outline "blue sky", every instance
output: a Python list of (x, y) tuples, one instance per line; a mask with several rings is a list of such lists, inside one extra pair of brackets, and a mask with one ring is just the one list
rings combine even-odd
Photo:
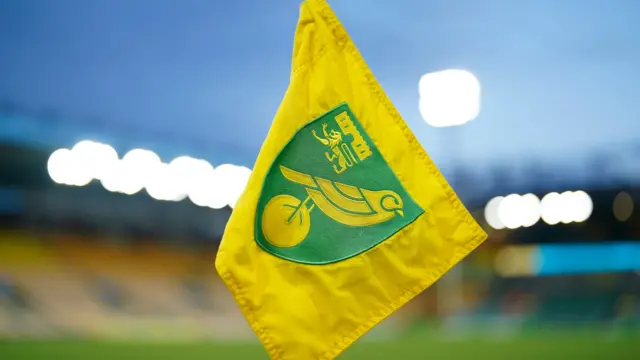
[[(427, 150), (438, 161), (455, 155), (470, 162), (497, 159), (580, 157), (594, 148), (640, 139), (640, 119), (634, 103), (640, 98), (640, 21), (640, 2), (629, 0), (427, 0), (334, 0), (330, 2), (380, 82)], [(239, 152), (251, 165), (269, 128), (270, 121), (287, 87), (293, 33), (296, 25), (299, 1), (234, 0), (0, 0), (0, 99), (9, 99), (31, 108), (55, 108), (75, 121), (92, 122), (122, 132), (124, 137), (149, 132), (169, 141), (186, 142), (220, 150), (213, 162), (225, 162), (225, 151)], [(455, 131), (430, 128), (421, 120), (418, 108), (418, 80), (422, 74), (451, 67), (465, 68), (474, 72), (481, 82), (483, 94), (482, 112), (475, 121)], [(453, 153), (446, 144), (453, 139), (461, 146)]]

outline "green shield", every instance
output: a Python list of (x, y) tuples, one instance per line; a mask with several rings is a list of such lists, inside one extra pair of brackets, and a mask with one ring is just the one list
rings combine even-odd
[(409, 195), (345, 102), (302, 127), (285, 146), (273, 162), (264, 181), (258, 203), (255, 221), (255, 238), (260, 247), (277, 257), (304, 264), (328, 264), (355, 256), (379, 244), (412, 222), (424, 212)]

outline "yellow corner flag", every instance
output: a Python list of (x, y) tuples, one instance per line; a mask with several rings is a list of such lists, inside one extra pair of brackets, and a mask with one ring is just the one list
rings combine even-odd
[(230, 218), (216, 259), (216, 268), (272, 359), (310, 360), (334, 358), (379, 322), (432, 284), (482, 242), (487, 236), (470, 215), (420, 145), (379, 85), (338, 19), (324, 0), (307, 0), (302, 4), (295, 37), (290, 84), (258, 157), (249, 181)]

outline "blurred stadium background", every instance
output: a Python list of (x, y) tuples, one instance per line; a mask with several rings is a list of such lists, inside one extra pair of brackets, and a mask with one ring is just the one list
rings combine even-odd
[[(0, 0), (0, 359), (263, 359), (267, 357), (213, 268), (217, 246), (286, 85), (291, 41), (297, 13), (297, 1), (258, 6), (247, 22), (265, 12), (287, 25), (259, 22), (245, 35), (226, 18), (247, 14), (240, 4), (205, 5), (188, 2), (178, 10), (170, 1), (147, 2), (41, 2)], [(489, 240), (449, 274), (371, 332), (344, 355), (344, 359), (619, 359), (640, 359), (640, 130), (635, 107), (629, 102), (622, 111), (616, 98), (640, 96), (637, 83), (640, 43), (626, 36), (639, 26), (628, 17), (639, 10), (632, 2), (562, 1), (487, 2), (480, 20), (468, 23), (487, 41), (506, 42), (515, 20), (487, 31), (497, 14), (535, 19), (518, 28), (512, 44), (524, 42), (527, 31), (536, 32), (540, 48), (514, 49), (508, 57), (533, 75), (508, 82), (493, 70), (503, 66), (472, 39), (462, 42), (460, 33), (450, 32), (451, 40), (466, 51), (433, 42), (434, 60), (421, 62), (397, 71), (382, 49), (413, 52), (357, 18), (380, 19), (389, 6), (335, 0), (332, 4), (402, 113), (471, 212), (489, 234)], [(483, 111), (471, 125), (445, 129), (427, 128), (424, 108), (418, 109), (418, 78), (452, 63), (470, 68), (481, 78)], [(195, 33), (200, 37), (192, 47), (218, 47), (230, 53), (220, 28), (187, 28), (190, 22), (206, 24), (206, 11), (231, 30), (230, 41), (245, 41), (252, 60), (240, 59), (231, 64), (213, 55), (190, 48), (189, 56), (206, 58), (218, 67), (210, 71), (223, 80), (206, 97), (197, 76), (206, 70), (180, 56), (162, 62), (151, 49), (168, 52)], [(555, 31), (539, 32), (546, 20), (566, 26), (566, 44), (609, 44), (591, 49), (595, 57), (580, 52), (573, 58), (592, 59), (589, 67), (562, 77)], [(460, 2), (470, 8), (455, 15), (445, 2), (422, 4), (399, 0), (393, 30), (404, 15), (414, 25), (413, 7), (442, 15), (430, 28), (444, 30), (474, 11), (473, 1)], [(613, 91), (597, 87), (595, 98), (587, 96), (572, 79), (586, 73), (601, 80), (608, 75), (625, 83)], [(129, 56), (133, 67), (105, 57), (144, 42), (149, 48)], [(163, 63), (167, 85), (162, 93), (143, 70)], [(482, 153), (485, 143), (471, 141), (476, 132), (489, 142), (501, 143), (506, 151)], [(215, 115), (204, 118), (187, 99), (204, 99)], [(64, 33), (66, 24), (91, 28), (90, 35)], [(121, 21), (135, 29), (146, 21), (154, 32), (135, 35)], [(519, 99), (492, 89), (492, 83), (523, 94)], [(601, 30), (575, 39), (590, 23)], [(111, 36), (118, 38), (107, 51), (100, 43)], [(508, 128), (491, 119), (501, 118), (520, 125)], [(161, 28), (174, 19), (174, 38)], [(139, 120), (103, 120), (116, 114)], [(527, 143), (530, 131), (546, 137)], [(256, 87), (247, 101), (242, 88)], [(598, 130), (603, 122), (619, 133)], [(586, 114), (616, 114), (612, 120)], [(531, 54), (545, 60), (532, 67)], [(566, 125), (580, 116), (579, 129)], [(53, 48), (47, 47), (60, 39), (68, 41)], [(88, 108), (96, 116), (79, 117)], [(150, 18), (137, 24), (143, 12)], [(165, 36), (168, 42), (147, 40)], [(548, 83), (549, 68), (556, 82)], [(194, 65), (195, 75), (184, 70)], [(221, 92), (229, 85), (232, 95)]]

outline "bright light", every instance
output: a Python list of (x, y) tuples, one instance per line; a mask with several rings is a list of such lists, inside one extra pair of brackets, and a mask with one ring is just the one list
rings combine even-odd
[(541, 202), (539, 198), (535, 195), (530, 193), (522, 196), (520, 205), (522, 208), (521, 213), (522, 217), (520, 220), (520, 225), (524, 227), (530, 227), (536, 224), (540, 219), (540, 210), (539, 212)]
[(153, 177), (157, 173), (157, 169), (162, 163), (159, 157), (151, 151), (142, 149), (135, 149), (128, 152), (123, 158), (120, 164), (119, 175), (124, 177), (121, 180), (119, 192), (131, 195), (136, 193), (153, 181)]
[(51, 179), (58, 184), (71, 185), (68, 181), (69, 175), (73, 170), (73, 157), (71, 151), (68, 149), (58, 149), (51, 154), (48, 160), (47, 167), (48, 172)]
[(233, 208), (244, 189), (250, 176), (251, 170), (245, 167), (228, 164), (223, 164), (214, 169), (212, 173), (207, 176), (199, 178), (193, 189), (189, 193), (189, 199), (195, 204), (199, 206), (206, 206), (215, 209), (219, 209), (228, 206)]
[(523, 217), (523, 208), (521, 202), (521, 196), (516, 194), (511, 194), (504, 198), (502, 202), (498, 205), (498, 216), (503, 224), (510, 229), (515, 229), (521, 226), (521, 224)]
[(76, 144), (71, 150), (72, 159), (73, 163), (72, 167), (68, 173), (70, 185), (83, 186), (89, 183), (93, 180), (93, 173), (95, 169), (94, 156), (96, 146), (97, 148), (97, 143), (85, 140)]
[(539, 212), (540, 200), (533, 194), (517, 195), (519, 194), (508, 195), (498, 206), (497, 213), (500, 222), (510, 229), (515, 229), (521, 227), (528, 227), (532, 226), (538, 222), (540, 218)]
[(188, 196), (195, 205), (219, 209), (228, 206), (233, 208), (247, 185), (251, 172), (247, 167), (225, 164), (215, 168), (207, 161), (186, 156), (176, 158), (168, 164), (162, 162), (158, 155), (149, 150), (139, 149), (131, 150), (120, 160), (115, 149), (109, 145), (87, 140), (78, 143), (71, 149), (58, 149), (51, 154), (48, 160), (47, 169), (52, 180), (57, 183), (66, 185), (83, 186), (95, 179), (99, 180), (106, 190), (131, 195), (137, 193), (144, 188), (153, 199), (165, 201), (180, 201)]
[(219, 167), (212, 170), (212, 171), (202, 176), (195, 178), (191, 188), (189, 189), (188, 196), (192, 203), (198, 206), (205, 207), (209, 207), (215, 209), (220, 209), (226, 206), (227, 202), (224, 197), (225, 190), (222, 186), (221, 178), (217, 175), (219, 172)]
[(110, 172), (103, 177), (100, 182), (105, 189), (111, 192), (120, 192), (125, 193), (122, 191), (125, 187), (126, 179), (127, 174), (121, 161), (119, 161), (112, 167)]
[(485, 219), (488, 225), (497, 230), (505, 228), (505, 226), (498, 215), (498, 209), (500, 204), (505, 197), (499, 196), (490, 200), (487, 204), (485, 208)]
[(148, 194), (153, 198), (157, 200), (170, 201), (180, 201), (186, 196), (181, 192), (179, 180), (174, 171), (173, 173), (168, 164), (161, 163), (155, 167), (154, 172), (147, 182), (145, 188)]
[(490, 200), (485, 207), (485, 218), (490, 226), (495, 229), (529, 227), (534, 225), (541, 219), (550, 226), (560, 223), (584, 222), (590, 217), (593, 210), (593, 203), (589, 195), (583, 191), (568, 191), (561, 194), (554, 192), (545, 195), (542, 200), (533, 194), (518, 195), (512, 194), (505, 197), (497, 197)]
[(542, 198), (541, 203), (540, 214), (543, 221), (549, 225), (555, 225), (561, 222), (563, 209), (562, 208), (562, 203), (560, 194), (556, 192), (553, 192), (546, 195)]
[(77, 144), (72, 150), (64, 149), (60, 149), (53, 152), (48, 161), (47, 167), (50, 177), (57, 183), (72, 186), (85, 186), (93, 180), (92, 168), (93, 153), (86, 150), (93, 144), (87, 141)]
[(160, 158), (152, 151), (140, 149), (135, 149), (130, 151), (124, 156), (122, 160), (109, 162), (107, 167), (104, 168), (101, 177), (101, 182), (104, 188), (112, 192), (117, 192), (129, 195), (132, 195), (138, 192), (147, 185), (153, 183), (153, 186), (157, 187), (157, 181), (153, 179), (159, 171), (163, 171), (158, 169), (162, 164)]
[(419, 110), (425, 122), (433, 127), (442, 127), (462, 125), (475, 119), (480, 111), (480, 83), (473, 74), (465, 70), (451, 69), (423, 75), (419, 82)]
[(582, 191), (575, 191), (573, 197), (573, 201), (576, 203), (574, 208), (575, 214), (572, 219), (575, 222), (583, 222), (589, 219), (592, 213), (593, 209), (593, 202), (590, 196), (586, 192)]
[(95, 179), (100, 180), (110, 173), (116, 165), (118, 161), (118, 154), (111, 146), (97, 142), (85, 140), (76, 144), (71, 150), (74, 156), (75, 166), (82, 176), (91, 180)]
[(169, 164), (169, 168), (177, 183), (176, 185), (180, 196), (182, 200), (188, 195), (190, 191), (198, 186), (198, 180), (208, 177), (213, 171), (213, 166), (209, 163), (207, 161), (186, 156), (181, 156), (176, 158)]
[(561, 194), (555, 193), (548, 194), (542, 199), (540, 213), (542, 218), (547, 224), (552, 225), (560, 223), (568, 224), (574, 222), (584, 222), (590, 217), (593, 210), (593, 203), (589, 195), (583, 191), (566, 191)]

